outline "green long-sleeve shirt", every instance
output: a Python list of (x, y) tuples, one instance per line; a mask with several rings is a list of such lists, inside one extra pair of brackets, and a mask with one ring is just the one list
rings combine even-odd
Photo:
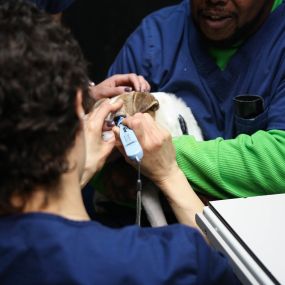
[[(265, 194), (269, 194), (285, 192), (285, 131), (274, 130), (266, 132), (260, 131), (251, 136), (241, 134), (238, 138), (230, 140), (224, 140), (220, 138), (205, 142), (196, 142), (193, 137), (185, 136), (175, 139), (174, 142), (176, 148), (178, 164), (190, 182), (194, 189), (202, 193), (212, 195), (218, 198), (243, 197)], [(224, 50), (210, 48), (209, 51), (215, 60), (218, 66), (223, 70), (231, 58), (238, 49), (238, 46)], [(271, 10), (273, 11), (281, 5), (282, 0), (275, 0)]]
[(198, 142), (191, 136), (183, 136), (173, 140), (175, 145), (178, 164), (195, 190), (199, 192), (219, 198), (245, 197), (258, 195), (280, 193), (285, 192), (285, 131), (275, 130), (269, 131), (259, 131), (252, 135), (239, 135), (236, 139), (224, 140), (221, 138), (209, 141)]

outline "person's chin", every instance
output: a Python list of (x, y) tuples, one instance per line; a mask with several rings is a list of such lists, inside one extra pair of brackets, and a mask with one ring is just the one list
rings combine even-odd
[(226, 48), (231, 47), (238, 42), (238, 40), (235, 32), (227, 32), (215, 30), (208, 30), (210, 29), (204, 30), (200, 29), (200, 33), (201, 32), (204, 39), (209, 45), (220, 48)]
[(200, 20), (200, 24), (201, 28), (205, 30), (209, 30), (210, 32), (219, 34), (224, 35), (226, 35), (232, 32), (235, 28), (235, 21), (233, 17), (229, 17), (216, 19), (214, 20), (210, 18), (202, 17)]
[(216, 21), (207, 19), (203, 18), (205, 19), (200, 20), (198, 25), (197, 25), (204, 38), (210, 43), (215, 46), (219, 46), (224, 48), (232, 44), (235, 37), (234, 35), (235, 35), (236, 30), (235, 23), (232, 19), (228, 18), (217, 20)]

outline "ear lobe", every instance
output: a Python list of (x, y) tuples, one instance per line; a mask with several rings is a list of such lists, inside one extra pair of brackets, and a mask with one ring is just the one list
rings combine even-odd
[(75, 105), (76, 111), (78, 118), (83, 119), (85, 115), (85, 112), (83, 106), (82, 99), (83, 101), (82, 96), (82, 91), (80, 90), (78, 90), (76, 96), (76, 100)]
[(157, 99), (150, 93), (146, 92), (134, 92), (133, 99), (133, 103), (134, 113), (139, 113), (137, 112), (146, 113), (154, 113), (155, 111), (159, 109), (159, 103)]
[(82, 104), (84, 109), (86, 113), (89, 113), (92, 109), (95, 103), (95, 99), (90, 96), (89, 94), (85, 93), (83, 94), (82, 95)]

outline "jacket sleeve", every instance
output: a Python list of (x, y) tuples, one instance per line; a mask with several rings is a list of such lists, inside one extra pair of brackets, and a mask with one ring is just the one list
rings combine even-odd
[(225, 140), (218, 138), (214, 140), (198, 142), (191, 136), (185, 136), (175, 139), (174, 142), (178, 164), (195, 190), (199, 192), (219, 198), (246, 197), (260, 195), (280, 193), (285, 192), (285, 131), (274, 130), (268, 131), (259, 131), (250, 136), (242, 134), (235, 139)]

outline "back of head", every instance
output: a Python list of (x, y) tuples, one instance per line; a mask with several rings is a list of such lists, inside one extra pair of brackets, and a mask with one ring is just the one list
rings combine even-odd
[(44, 186), (51, 191), (57, 191), (56, 187), (60, 179), (61, 174), (69, 170), (65, 156), (74, 144), (76, 134), (80, 127), (79, 120), (75, 108), (76, 93), (80, 89), (86, 92), (88, 84), (84, 59), (78, 46), (68, 31), (56, 23), (52, 22), (50, 16), (40, 11), (31, 3), (21, 0), (10, 0), (8, 1), (0, 1), (0, 176), (0, 213), (8, 213), (22, 210), (11, 206), (10, 200), (13, 195), (17, 195), (26, 201), (37, 186)]

